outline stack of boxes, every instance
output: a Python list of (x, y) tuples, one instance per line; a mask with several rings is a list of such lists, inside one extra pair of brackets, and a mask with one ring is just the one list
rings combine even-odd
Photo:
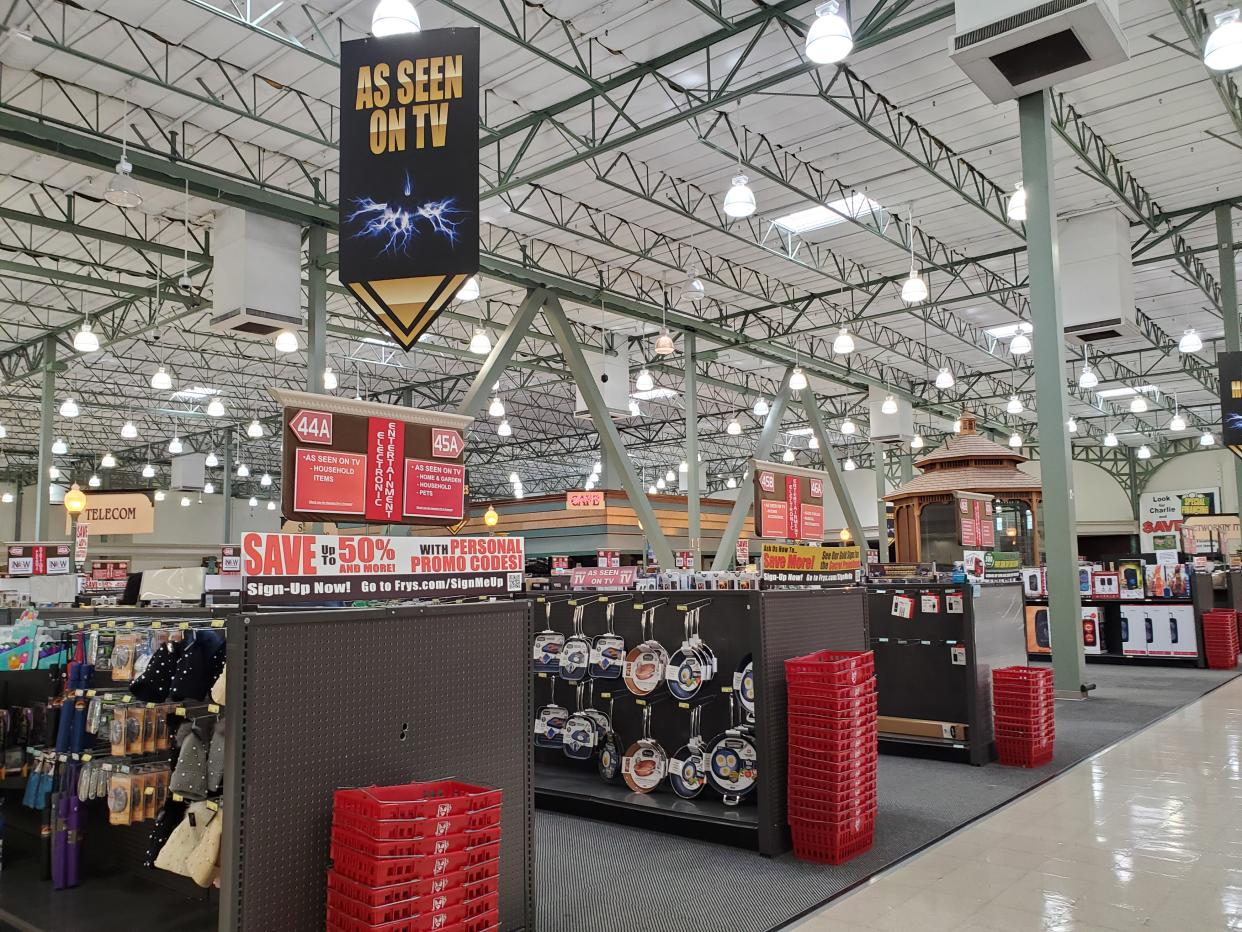
[(1055, 735), (1055, 722), (1052, 669), (1017, 666), (993, 670), (993, 703), (995, 738), (1000, 764), (1030, 768), (1042, 766), (1052, 760)]
[(1231, 610), (1215, 610), (1205, 612), (1203, 616), (1203, 626), (1207, 666), (1212, 669), (1231, 669), (1236, 667), (1239, 652), (1238, 613)]
[(877, 803), (876, 782), (878, 747), (874, 657), (872, 653), (823, 651), (786, 661), (788, 700), (788, 816), (796, 858), (819, 863), (839, 864), (872, 848)]
[(335, 794), (327, 891), (327, 929), (331, 932), (485, 932), (499, 927), (498, 893), (501, 792), (452, 780), (401, 785), (337, 790)]

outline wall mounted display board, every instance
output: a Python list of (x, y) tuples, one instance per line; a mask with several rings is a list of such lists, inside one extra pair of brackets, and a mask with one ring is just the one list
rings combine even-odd
[(757, 537), (777, 540), (821, 542), (824, 534), (824, 495), (827, 484), (826, 473), (783, 464), (751, 459), (749, 465), (754, 485), (754, 520)]
[(501, 923), (505, 930), (533, 929), (533, 887), (530, 720), (533, 714), (529, 654), (533, 631), (527, 600), (408, 607), (368, 610), (333, 610), (235, 615), (228, 619), (227, 707), (229, 719), (225, 789), (219, 932), (300, 932), (323, 928), (333, 792), (339, 787), (397, 784), (450, 777), (503, 790), (499, 883)]
[(1198, 488), (1141, 493), (1139, 501), (1139, 550), (1143, 553), (1152, 553), (1163, 550), (1179, 551), (1182, 547), (1180, 531), (1184, 519), (1191, 516), (1213, 515), (1217, 513), (1220, 496), (1220, 488)]
[(283, 407), (283, 452), (282, 515), (289, 521), (453, 526), (465, 516), (466, 479), (464, 462), (465, 432), (472, 418), (331, 396), (273, 389), (269, 391)]

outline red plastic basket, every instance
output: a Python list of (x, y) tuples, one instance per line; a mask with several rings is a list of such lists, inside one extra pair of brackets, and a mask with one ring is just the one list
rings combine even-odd
[(499, 826), (483, 828), (441, 837), (397, 839), (377, 839), (334, 824), (331, 831), (331, 857), (335, 858), (335, 851), (341, 845), (373, 857), (385, 858), (394, 857), (439, 856), (499, 841), (501, 830)]
[(998, 762), (1003, 765), (1033, 768), (1045, 765), (1052, 760), (1054, 749), (1053, 741), (1037, 744), (1021, 739), (1009, 739), (997, 737), (996, 742), (998, 754)]
[(817, 863), (840, 864), (870, 849), (874, 840), (874, 817), (864, 818), (859, 817), (842, 823), (807, 820), (791, 820), (790, 825), (795, 858)]
[(334, 813), (333, 824), (376, 839), (387, 840), (434, 838), (460, 833), (468, 830), (492, 827), (500, 824), (501, 806), (495, 806), (476, 812), (467, 812), (441, 819), (376, 819), (349, 811), (338, 811)]
[(437, 781), (380, 787), (376, 786), (337, 790), (334, 795), (334, 813), (345, 812), (354, 813), (378, 820), (411, 819), (444, 819), (463, 813), (489, 809), (501, 803), (503, 791), (452, 780)]
[(379, 906), (374, 906), (351, 897), (339, 890), (328, 889), (327, 897), (328, 907), (339, 915), (344, 915), (371, 925), (380, 925), (429, 913), (441, 913), (459, 905), (497, 892), (497, 880), (493, 879), (470, 884), (451, 885), (439, 893), (396, 901)]
[(836, 733), (819, 729), (812, 729), (791, 725), (788, 734), (789, 744), (822, 748), (833, 751), (844, 751), (856, 749), (872, 749), (877, 747), (877, 733), (874, 726), (859, 726)]
[(827, 698), (838, 700), (846, 700), (862, 698), (876, 693), (876, 678), (871, 677), (855, 684), (840, 686), (831, 686), (818, 683), (799, 682), (794, 680), (787, 680), (787, 690), (792, 696), (795, 692), (800, 693), (804, 690), (813, 690)]
[(875, 785), (877, 765), (874, 761), (861, 767), (853, 767), (840, 770), (830, 770), (818, 767), (804, 766), (792, 760), (788, 763), (788, 787), (807, 788), (819, 791), (841, 791), (855, 787)]
[(862, 766), (876, 761), (878, 756), (878, 748), (876, 744), (842, 749), (835, 749), (823, 742), (812, 744), (796, 744), (791, 740), (788, 748), (789, 760), (805, 765), (821, 765), (839, 768)]
[(375, 857), (342, 845), (333, 845), (332, 865), (339, 874), (360, 883), (376, 886), (404, 883), (442, 876), (491, 861), (499, 857), (500, 842), (492, 843), (439, 856), (428, 855), (411, 857)]
[(1209, 650), (1206, 657), (1208, 669), (1232, 669), (1237, 667), (1238, 663), (1238, 658), (1236, 652), (1227, 654), (1218, 654)]
[(448, 874), (400, 883), (377, 886), (356, 881), (332, 869), (328, 870), (328, 892), (336, 891), (369, 907), (380, 907), (410, 899), (435, 896), (457, 887), (490, 883), (491, 889), (495, 891), (499, 873), (499, 858), (463, 869)]
[(1020, 666), (1005, 667), (992, 670), (993, 682), (1004, 685), (1017, 684), (1032, 684), (1041, 685), (1052, 680), (1053, 672), (1050, 668)]
[(363, 921), (329, 906), (327, 916), (327, 928), (336, 932), (446, 932), (460, 928), (471, 919), (481, 920), (498, 909), (498, 894), (492, 893), (440, 911), (421, 913), (417, 915), (377, 924)]
[(873, 677), (874, 671), (874, 654), (870, 651), (835, 651), (823, 650), (809, 655), (785, 660), (786, 677), (789, 682), (803, 685), (818, 684), (826, 686), (842, 686), (856, 684)]
[(878, 697), (874, 694), (862, 697), (846, 699), (837, 699), (823, 694), (824, 691), (811, 688), (790, 687), (788, 707), (789, 714), (820, 718), (837, 718), (862, 717), (875, 714), (878, 708)]
[(790, 820), (797, 818), (819, 821), (830, 821), (874, 813), (878, 805), (878, 796), (876, 786), (860, 787), (857, 793), (844, 794), (842, 799), (829, 802), (805, 796), (796, 788), (788, 794), (787, 811)]

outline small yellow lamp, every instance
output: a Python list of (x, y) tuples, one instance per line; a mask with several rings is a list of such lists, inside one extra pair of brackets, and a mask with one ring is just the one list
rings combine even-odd
[(483, 518), (485, 525), (489, 528), (493, 528), (498, 524), (499, 516), (493, 507), (489, 505), (488, 510), (484, 513)]
[(840, 532), (840, 537), (841, 541), (845, 542), (849, 542), (852, 536), (849, 527), (843, 527)]
[(78, 519), (86, 505), (86, 495), (75, 481), (66, 493), (63, 500), (63, 504), (70, 517), (70, 541), (69, 545), (70, 565), (70, 572), (75, 575), (78, 569), (76, 563), (76, 531)]

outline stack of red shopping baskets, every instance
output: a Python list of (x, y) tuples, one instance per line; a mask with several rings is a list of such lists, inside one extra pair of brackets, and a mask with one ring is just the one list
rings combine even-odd
[(327, 929), (331, 932), (482, 932), (499, 927), (498, 893), (501, 791), (450, 780), (393, 786), (346, 789), (335, 792), (327, 898)]
[(1052, 669), (1016, 666), (992, 670), (995, 738), (1000, 764), (1032, 768), (1044, 765), (1052, 759), (1055, 734), (1055, 722)]
[(1237, 618), (1237, 613), (1231, 610), (1214, 610), (1203, 613), (1203, 626), (1207, 667), (1214, 669), (1230, 669), (1236, 667), (1239, 650), (1239, 640)]
[(876, 809), (877, 715), (873, 653), (822, 651), (785, 662), (788, 693), (788, 814), (795, 854), (799, 859), (821, 863), (839, 864), (868, 850), (873, 844)]

